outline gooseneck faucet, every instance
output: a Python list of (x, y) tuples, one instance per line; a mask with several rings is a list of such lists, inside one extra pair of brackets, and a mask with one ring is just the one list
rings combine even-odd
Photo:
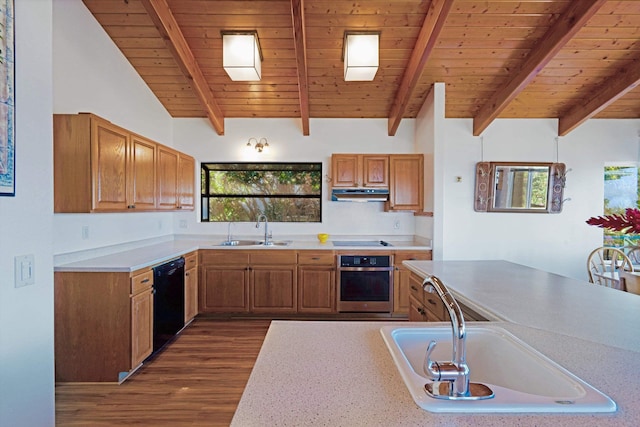
[(227, 242), (230, 243), (232, 242), (232, 239), (231, 228), (236, 224), (232, 221), (228, 223), (228, 227)]
[(431, 341), (428, 346), (424, 364), (425, 373), (430, 376), (433, 381), (449, 381), (449, 396), (453, 398), (469, 396), (469, 368), (466, 362), (466, 329), (463, 314), (457, 302), (443, 282), (437, 276), (427, 276), (423, 282), (423, 289), (428, 292), (437, 294), (443, 302), (447, 310), (452, 326), (453, 340), (452, 361), (448, 362), (440, 362), (432, 361), (430, 356), (433, 350), (436, 345), (436, 341)]
[(261, 220), (262, 221), (264, 221), (265, 226), (265, 231), (264, 246), (268, 246), (273, 244), (270, 239), (270, 236), (268, 230), (268, 220), (266, 215), (264, 214), (260, 214), (257, 219), (256, 226), (256, 228), (259, 228)]

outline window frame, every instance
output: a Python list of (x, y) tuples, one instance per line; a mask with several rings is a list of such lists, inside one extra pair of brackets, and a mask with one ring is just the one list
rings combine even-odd
[[(257, 198), (264, 199), (277, 198), (300, 199), (317, 199), (319, 203), (318, 221), (283, 221), (275, 218), (273, 222), (300, 223), (322, 223), (323, 197), (323, 162), (200, 162), (201, 175), (200, 184), (200, 200), (201, 204), (200, 219), (201, 222), (225, 222), (230, 221), (241, 222), (239, 220), (211, 221), (209, 214), (209, 204), (211, 199), (220, 198)], [(238, 194), (228, 193), (211, 195), (209, 172), (213, 170), (226, 171), (278, 171), (295, 170), (296, 165), (302, 166), (307, 165), (310, 169), (297, 169), (302, 171), (319, 173), (319, 182), (320, 188), (318, 194), (312, 194), (298, 195), (282, 193), (266, 194)], [(228, 166), (228, 168), (212, 169), (206, 165)], [(242, 168), (232, 168), (243, 165), (248, 166), (252, 165), (259, 166), (254, 169), (248, 167)], [(279, 169), (277, 165), (283, 165)], [(203, 174), (207, 176), (203, 180)]]

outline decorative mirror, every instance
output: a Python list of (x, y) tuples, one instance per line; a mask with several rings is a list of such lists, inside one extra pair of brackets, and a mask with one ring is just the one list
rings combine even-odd
[(564, 163), (490, 162), (479, 162), (476, 166), (476, 180), (474, 210), (480, 212), (514, 212), (537, 213), (558, 213), (562, 211), (563, 193), (566, 176), (566, 168)]

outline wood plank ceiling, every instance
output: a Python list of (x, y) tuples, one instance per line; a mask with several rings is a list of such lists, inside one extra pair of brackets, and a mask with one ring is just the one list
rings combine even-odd
[[(217, 133), (224, 134), (224, 118), (253, 117), (301, 118), (302, 133), (309, 135), (309, 118), (388, 118), (390, 135), (394, 135), (402, 119), (416, 117), (435, 81), (446, 83), (446, 118), (474, 118), (474, 135), (480, 135), (495, 118), (559, 118), (559, 134), (563, 136), (589, 118), (640, 118), (640, 28), (640, 0), (496, 0), (482, 1), (460, 0), (83, 0), (87, 7), (173, 117), (208, 117)], [(257, 30), (264, 58), (260, 82), (232, 82), (222, 68), (222, 30)], [(380, 67), (373, 82), (345, 82), (343, 78), (342, 47), (345, 30), (380, 30)]]

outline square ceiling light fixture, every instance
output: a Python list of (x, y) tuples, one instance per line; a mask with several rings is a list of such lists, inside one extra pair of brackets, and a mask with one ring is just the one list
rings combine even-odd
[(343, 46), (344, 76), (344, 81), (372, 81), (376, 75), (379, 63), (379, 32), (361, 32), (345, 32)]
[(223, 67), (226, 72), (233, 81), (259, 81), (261, 78), (261, 66), (262, 56), (257, 31), (222, 31), (223, 47)]

